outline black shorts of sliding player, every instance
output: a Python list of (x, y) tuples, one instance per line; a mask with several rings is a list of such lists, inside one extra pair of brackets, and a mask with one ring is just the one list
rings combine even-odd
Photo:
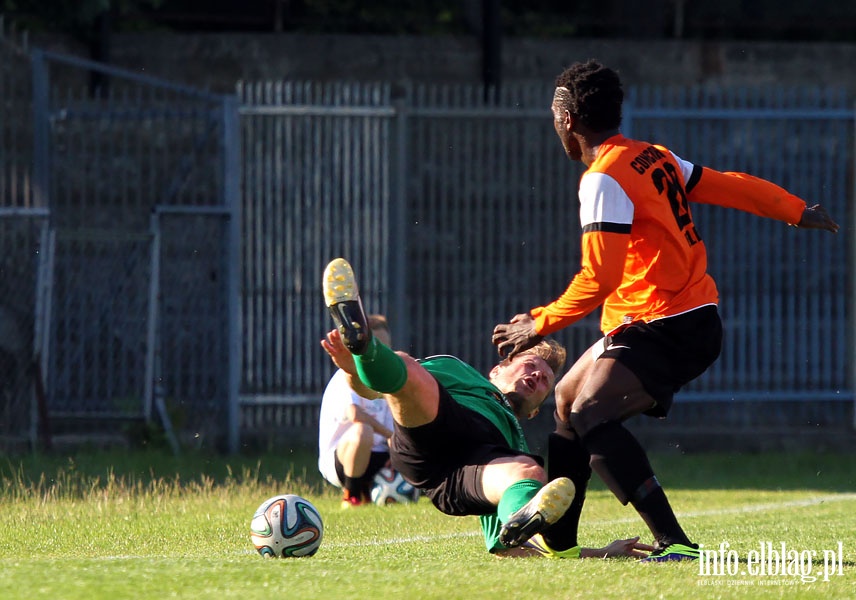
[(485, 417), (459, 404), (441, 384), (439, 388), (439, 401), (438, 414), (432, 422), (418, 427), (406, 428), (396, 423), (390, 447), (391, 463), (409, 482), (424, 492), (441, 512), (455, 516), (493, 514), (497, 508), (484, 495), (481, 482), (484, 465), (498, 458), (529, 456), (542, 465), (542, 458), (510, 448), (500, 430)]

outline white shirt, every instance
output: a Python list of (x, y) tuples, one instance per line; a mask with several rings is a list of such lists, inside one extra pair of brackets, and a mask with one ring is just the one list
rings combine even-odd
[[(347, 408), (352, 404), (361, 408), (389, 430), (393, 430), (394, 422), (386, 401), (382, 399), (372, 400), (364, 398), (351, 389), (344, 371), (338, 369), (329, 382), (323, 395), (319, 420), (319, 472), (332, 484), (342, 488), (335, 471), (334, 452), (342, 436), (353, 423), (347, 416)], [(386, 437), (375, 432), (372, 451), (381, 452), (388, 451), (388, 441)]]

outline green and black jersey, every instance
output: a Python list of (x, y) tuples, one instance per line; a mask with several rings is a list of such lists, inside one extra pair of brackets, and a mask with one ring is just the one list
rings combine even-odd
[[(443, 355), (429, 357), (418, 361), (448, 391), (452, 398), (462, 406), (483, 416), (496, 426), (511, 448), (525, 453), (529, 452), (522, 427), (504, 396), (489, 380), (470, 365), (453, 356)], [(488, 551), (493, 552), (503, 548), (499, 541), (501, 525), (497, 513), (479, 516)]]

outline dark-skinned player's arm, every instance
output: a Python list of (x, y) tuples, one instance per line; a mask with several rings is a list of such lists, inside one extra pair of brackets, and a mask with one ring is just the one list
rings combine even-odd
[(532, 347), (547, 335), (562, 329), (581, 319), (602, 305), (604, 301), (622, 282), (629, 238), (629, 234), (596, 230), (583, 233), (581, 269), (572, 280), (562, 295), (550, 304), (533, 308), (527, 313), (515, 315), (509, 323), (499, 324), (494, 328), (492, 340), (500, 355), (510, 359), (520, 352)]
[(837, 233), (840, 227), (830, 216), (825, 208), (820, 205), (807, 206), (805, 201), (772, 182), (745, 173), (729, 172), (720, 172), (709, 168), (696, 165), (686, 184), (688, 201), (734, 208), (760, 216), (777, 220), (802, 228), (811, 229), (820, 229)]

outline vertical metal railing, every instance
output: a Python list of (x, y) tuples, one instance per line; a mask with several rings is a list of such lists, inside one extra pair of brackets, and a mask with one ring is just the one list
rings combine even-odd
[[(283, 215), (284, 223), (301, 214), (307, 202), (323, 202), (321, 215), (358, 214), (368, 210), (394, 224), (386, 271), (393, 280), (385, 300), (406, 322), (406, 349), (418, 355), (449, 351), (485, 370), (496, 360), (488, 338), (492, 324), (557, 296), (580, 265), (576, 188), (581, 166), (568, 161), (553, 133), (549, 115), (550, 89), (507, 83), (496, 105), (484, 106), (479, 87), (429, 84), (400, 87), (395, 101), (367, 108), (356, 99), (357, 87), (338, 98), (309, 83), (258, 83), (241, 93), (245, 160), (245, 241), (248, 248), (262, 248), (280, 233), (265, 226), (263, 215)], [(852, 241), (846, 232), (836, 237), (790, 229), (779, 223), (716, 207), (694, 206), (704, 236), (708, 236), (711, 268), (720, 285), (727, 332), (725, 352), (715, 367), (681, 395), (685, 400), (764, 399), (821, 400), (853, 395), (848, 346), (835, 332), (853, 317), (843, 282), (853, 280), (845, 259)], [(822, 201), (840, 219), (851, 213), (854, 112), (842, 90), (643, 88), (629, 90), (624, 131), (629, 135), (665, 144), (684, 158), (721, 170), (740, 170), (767, 178), (812, 201)], [(260, 340), (289, 323), (285, 338), (314, 341), (325, 320), (316, 291), (311, 292), (284, 322), (244, 306), (245, 366), (242, 390), (257, 389), (246, 377), (269, 378)], [(391, 179), (356, 161), (345, 171), (330, 170), (329, 161), (343, 150), (327, 126), (352, 131), (361, 125), (351, 115), (361, 115), (367, 124), (382, 114), (394, 130), (380, 142), (389, 146)], [(265, 392), (307, 401), (318, 397), (325, 381), (324, 357), (315, 350), (316, 367), (303, 364), (299, 386), (290, 385), (288, 373), (280, 373)], [(598, 336), (597, 314), (557, 335), (575, 356)], [(277, 263), (274, 254), (244, 256), (246, 289), (262, 289), (254, 279)], [(392, 188), (392, 204), (372, 206), (358, 191), (380, 176), (378, 185)], [(316, 250), (305, 257), (329, 254), (314, 230), (282, 229), (291, 240), (295, 236)], [(306, 193), (305, 181), (332, 180), (343, 187), (342, 194)], [(322, 263), (304, 260), (305, 284), (315, 288)], [(380, 250), (355, 238), (351, 258), (362, 260)], [(269, 287), (265, 288), (284, 304), (295, 301), (294, 289)], [(293, 134), (270, 137), (283, 125)], [(259, 164), (271, 164), (268, 176), (261, 177)], [(370, 294), (376, 289), (374, 281), (363, 285)]]
[(241, 360), (242, 354), (240, 319), (241, 305), (240, 290), (241, 277), (240, 250), (242, 241), (241, 230), (241, 158), (239, 105), (236, 97), (228, 96), (222, 99), (223, 123), (222, 146), (224, 181), (222, 203), (228, 214), (226, 228), (226, 310), (228, 322), (227, 331), (227, 355), (228, 359), (227, 396), (228, 400), (227, 417), (227, 446), (232, 453), (238, 452), (240, 442), (240, 409), (239, 405)]
[[(37, 50), (32, 53), (34, 125), (34, 201), (49, 211), (55, 244), (50, 310), (44, 312), (47, 402), (52, 419), (103, 421), (159, 417), (170, 433), (172, 415), (180, 415), (185, 428), (193, 430), (196, 437), (237, 450), (237, 370), (230, 361), (238, 345), (237, 262), (237, 231), (227, 224), (239, 221), (239, 151), (235, 97), (217, 95), (78, 58)], [(95, 92), (85, 86), (94, 71), (105, 77), (105, 85)]]
[(242, 324), (243, 342), (242, 397), (251, 404), (302, 401), (318, 398), (318, 385), (330, 375), (329, 363), (320, 359), (318, 341), (331, 326), (322, 301), (319, 282), (326, 262), (338, 256), (347, 256), (360, 273), (364, 304), (370, 312), (390, 312), (392, 283), (387, 270), (392, 238), (390, 173), (393, 109), (389, 104), (389, 85), (266, 82), (239, 84), (238, 93), (241, 103), (243, 158), (242, 266), (243, 270)]

